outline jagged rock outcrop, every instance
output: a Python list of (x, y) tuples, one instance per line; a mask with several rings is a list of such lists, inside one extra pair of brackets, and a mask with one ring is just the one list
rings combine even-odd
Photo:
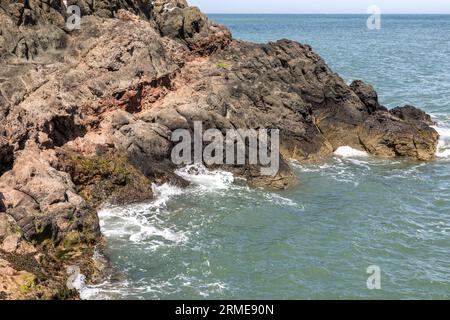
[[(79, 265), (90, 282), (101, 276), (101, 267), (92, 260), (94, 246), (102, 243), (96, 211), (104, 201), (123, 203), (152, 198), (151, 183), (170, 183), (186, 186), (187, 182), (173, 173), (176, 167), (169, 159), (173, 144), (170, 138), (174, 130), (184, 128), (193, 131), (194, 121), (202, 121), (204, 130), (216, 127), (224, 133), (226, 129), (279, 129), (281, 146), (280, 169), (275, 176), (261, 176), (258, 166), (221, 166), (244, 177), (253, 185), (284, 189), (297, 181), (286, 160), (313, 161), (329, 156), (340, 146), (349, 146), (381, 156), (403, 156), (421, 160), (433, 160), (438, 137), (430, 117), (415, 107), (407, 106), (388, 110), (379, 103), (375, 89), (361, 81), (355, 81), (349, 87), (309, 46), (286, 40), (265, 44), (255, 44), (234, 40), (226, 28), (212, 22), (196, 8), (188, 6), (185, 0), (149, 1), (142, 0), (58, 1), (25, 0), (21, 1), (0, 0), (0, 298), (76, 298), (77, 294), (65, 286), (67, 266)], [(82, 11), (81, 29), (71, 31), (66, 28), (67, 6), (77, 4)]]

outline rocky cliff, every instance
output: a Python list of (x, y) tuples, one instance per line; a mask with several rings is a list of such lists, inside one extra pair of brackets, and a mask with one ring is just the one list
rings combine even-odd
[[(101, 279), (105, 266), (93, 259), (95, 248), (101, 250), (102, 242), (96, 209), (106, 201), (118, 204), (152, 199), (151, 184), (168, 182), (183, 186), (188, 183), (173, 173), (175, 168), (170, 159), (172, 131), (178, 128), (193, 129), (193, 121), (202, 121), (204, 129), (215, 128), (224, 131), (229, 128), (274, 128), (280, 130), (281, 168), (275, 177), (260, 176), (257, 166), (223, 167), (245, 177), (250, 184), (283, 189), (297, 182), (286, 160), (316, 161), (329, 156), (340, 146), (349, 146), (383, 157), (408, 157), (419, 160), (433, 160), (438, 136), (428, 115), (411, 105), (388, 110), (380, 104), (373, 88), (359, 80), (348, 86), (309, 46), (286, 40), (265, 44), (255, 44), (234, 40), (227, 29), (210, 21), (196, 7), (189, 7), (185, 0), (66, 0), (24, 0), (20, 1), (0, 0), (0, 299), (35, 298), (40, 299), (77, 298), (79, 293), (66, 287), (68, 266), (77, 265), (90, 282)], [(70, 31), (66, 24), (71, 15), (66, 9), (73, 4), (80, 6), (82, 16), (80, 28)]]

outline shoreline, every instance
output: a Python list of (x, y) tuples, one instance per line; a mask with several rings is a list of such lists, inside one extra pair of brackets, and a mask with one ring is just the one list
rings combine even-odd
[[(257, 44), (233, 39), (228, 29), (209, 20), (197, 9), (182, 1), (174, 1), (174, 11), (167, 11), (163, 2), (157, 0), (151, 8), (140, 8), (127, 4), (113, 12), (106, 11), (103, 0), (83, 17), (81, 30), (70, 33), (66, 32), (61, 8), (22, 8), (30, 15), (23, 21), (16, 21), (15, 11), (0, 12), (5, 32), (0, 40), (0, 57), (3, 66), (0, 70), (0, 101), (7, 109), (0, 119), (3, 130), (0, 136), (1, 157), (0, 186), (0, 240), (1, 297), (5, 299), (75, 299), (80, 297), (67, 287), (67, 267), (78, 266), (88, 282), (100, 281), (107, 270), (92, 259), (95, 247), (103, 242), (97, 209), (106, 201), (118, 204), (136, 203), (155, 198), (150, 185), (169, 183), (185, 188), (189, 183), (175, 172), (176, 166), (170, 162), (171, 134), (177, 128), (191, 130), (195, 121), (203, 121), (207, 128), (276, 128), (281, 130), (281, 168), (274, 177), (259, 174), (260, 166), (218, 166), (246, 179), (250, 186), (285, 190), (296, 184), (296, 177), (287, 159), (310, 162), (330, 157), (342, 146), (388, 158), (400, 157), (424, 161), (434, 161), (439, 136), (429, 115), (415, 107), (407, 105), (389, 110), (379, 103), (377, 94), (371, 86), (357, 79), (348, 86), (309, 46), (286, 40), (265, 44)], [(7, 47), (6, 36), (17, 40), (14, 48)], [(39, 34), (49, 35), (43, 42)]]

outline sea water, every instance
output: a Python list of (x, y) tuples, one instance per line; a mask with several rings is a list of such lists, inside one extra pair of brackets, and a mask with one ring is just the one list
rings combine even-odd
[[(381, 30), (367, 30), (365, 15), (210, 15), (212, 19), (228, 26), (236, 38), (256, 42), (264, 42), (287, 38), (311, 45), (348, 83), (359, 78), (373, 85), (378, 92), (381, 103), (391, 108), (408, 103), (424, 109), (437, 121), (437, 129), (441, 137), (436, 162), (419, 162), (402, 159), (381, 159), (347, 147), (339, 148), (332, 159), (316, 164), (291, 163), (301, 183), (295, 188), (284, 192), (274, 192), (250, 187), (229, 173), (198, 168), (199, 175), (190, 175), (187, 167), (178, 173), (193, 183), (184, 190), (168, 185), (154, 186), (156, 201), (124, 207), (105, 208), (100, 212), (101, 228), (107, 240), (107, 253), (118, 274), (99, 285), (81, 288), (82, 297), (86, 299), (409, 299), (450, 299), (450, 15), (383, 15)], [(381, 289), (369, 290), (367, 286), (367, 267), (376, 265), (380, 270)]]

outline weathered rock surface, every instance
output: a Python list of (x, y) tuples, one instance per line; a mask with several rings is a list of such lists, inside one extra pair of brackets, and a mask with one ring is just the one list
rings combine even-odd
[[(284, 189), (296, 183), (296, 178), (286, 160), (313, 161), (330, 156), (339, 146), (348, 146), (386, 157), (401, 156), (419, 160), (434, 159), (438, 136), (428, 115), (413, 106), (400, 107), (389, 111), (379, 103), (375, 89), (360, 80), (348, 86), (309, 46), (286, 40), (265, 44), (255, 44), (233, 40), (228, 29), (212, 22), (196, 8), (188, 6), (185, 0), (128, 1), (116, 0), (20, 1), (0, 0), (0, 298), (76, 298), (78, 294), (65, 287), (67, 265), (79, 265), (90, 282), (101, 276), (101, 269), (92, 259), (94, 246), (102, 242), (96, 210), (103, 202), (124, 203), (152, 198), (151, 183), (170, 183), (186, 186), (187, 182), (173, 173), (176, 168), (169, 159), (173, 144), (170, 138), (173, 131), (180, 128), (193, 130), (194, 121), (202, 121), (204, 130), (216, 127), (224, 133), (226, 129), (279, 129), (281, 146), (280, 171), (274, 176), (261, 176), (258, 166), (225, 166), (221, 167), (244, 177), (253, 185)], [(69, 31), (65, 25), (68, 5), (77, 4), (82, 12), (81, 29)]]

